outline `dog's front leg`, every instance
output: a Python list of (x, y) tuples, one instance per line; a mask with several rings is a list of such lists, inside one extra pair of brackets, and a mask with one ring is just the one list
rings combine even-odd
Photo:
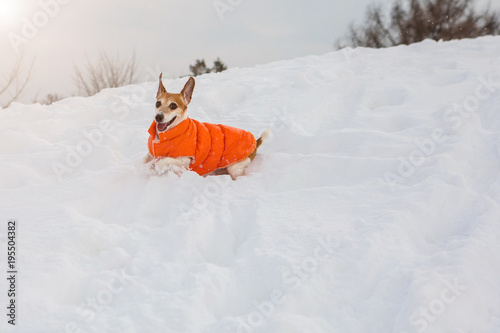
[(169, 157), (165, 157), (155, 163), (155, 168), (158, 172), (162, 173), (164, 172), (172, 169), (172, 166), (181, 168), (188, 169), (190, 165), (192, 162), (192, 158), (190, 157), (179, 157), (175, 158)]

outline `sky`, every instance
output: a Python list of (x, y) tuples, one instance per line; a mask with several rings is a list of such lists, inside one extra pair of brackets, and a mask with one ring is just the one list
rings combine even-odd
[[(354, 20), (358, 23), (362, 22), (366, 8), (374, 0), (136, 0), (0, 0), (0, 81), (7, 77), (15, 62), (22, 56), (25, 72), (34, 58), (34, 63), (30, 81), (20, 101), (26, 103), (45, 98), (47, 94), (69, 96), (78, 94), (74, 78), (74, 65), (83, 67), (87, 59), (96, 60), (100, 50), (125, 60), (136, 54), (138, 65), (138, 82), (155, 81), (160, 71), (164, 73), (164, 78), (175, 78), (189, 74), (189, 66), (197, 59), (205, 59), (209, 66), (218, 56), (229, 68), (246, 67), (304, 56), (324, 54), (335, 50), (335, 41), (346, 33), (350, 23)], [(500, 0), (493, 0), (492, 7), (500, 9)], [(390, 5), (393, 0), (383, 0), (376, 3)]]

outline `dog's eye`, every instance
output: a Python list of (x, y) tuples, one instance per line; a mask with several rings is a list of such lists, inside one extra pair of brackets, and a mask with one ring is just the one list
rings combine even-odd
[(173, 103), (172, 102), (169, 106), (169, 107), (171, 110), (175, 110), (178, 106), (177, 104)]
[(156, 108), (159, 108), (161, 105), (161, 101), (157, 101), (156, 104)]

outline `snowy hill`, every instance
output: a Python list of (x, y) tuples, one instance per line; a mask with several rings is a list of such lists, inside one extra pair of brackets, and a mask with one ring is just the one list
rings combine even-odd
[[(442, 43), (429, 42), (380, 50), (347, 50), (198, 77), (189, 115), (194, 119), (240, 127), (258, 135), (269, 127), (273, 132), (246, 175), (234, 182), (227, 176), (200, 177), (194, 173), (155, 175), (141, 164), (153, 115), (157, 82), (106, 90), (91, 98), (70, 98), (49, 106), (16, 104), (0, 112), (0, 214), (1, 220), (0, 243), (3, 272), (7, 274), (7, 221), (17, 219), (17, 326), (8, 325), (8, 280), (0, 278), (1, 332), (246, 332), (321, 333), (500, 332), (500, 37)], [(186, 79), (164, 80), (168, 91), (179, 92)]]

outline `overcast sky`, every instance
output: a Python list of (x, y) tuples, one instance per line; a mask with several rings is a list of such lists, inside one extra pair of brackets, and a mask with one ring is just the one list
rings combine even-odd
[[(22, 99), (25, 103), (31, 101), (37, 92), (40, 99), (51, 93), (66, 96), (77, 93), (73, 78), (73, 64), (83, 65), (86, 56), (95, 60), (100, 49), (127, 59), (135, 52), (139, 62), (139, 81), (153, 81), (147, 73), (147, 68), (163, 71), (166, 78), (178, 77), (189, 73), (189, 66), (195, 59), (204, 58), (209, 65), (218, 57), (230, 67), (245, 67), (314, 54), (323, 54), (334, 50), (335, 40), (344, 35), (351, 20), (361, 22), (367, 5), (373, 0), (151, 0), (0, 0), (0, 75), (6, 76), (19, 54), (18, 50), (24, 49), (25, 63), (35, 56), (35, 63), (30, 84)], [(500, 0), (493, 0), (493, 7), (500, 8)], [(376, 2), (388, 5), (393, 1), (383, 0)]]

